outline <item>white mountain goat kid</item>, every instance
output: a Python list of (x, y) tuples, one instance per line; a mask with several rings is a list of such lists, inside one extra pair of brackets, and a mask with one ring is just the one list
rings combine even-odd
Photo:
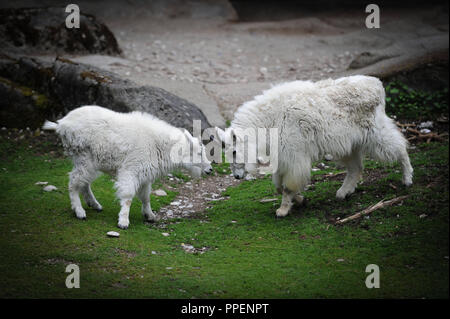
[(72, 157), (74, 167), (70, 174), (69, 191), (72, 208), (79, 219), (86, 219), (86, 213), (81, 204), (79, 193), (82, 194), (88, 206), (100, 211), (102, 207), (94, 196), (90, 187), (91, 183), (98, 177), (100, 172), (108, 173), (116, 178), (115, 186), (121, 207), (119, 214), (118, 227), (125, 230), (129, 225), (129, 212), (133, 197), (137, 194), (142, 203), (142, 211), (144, 218), (148, 221), (155, 221), (159, 219), (151, 210), (150, 201), (151, 186), (155, 179), (164, 176), (175, 168), (183, 167), (189, 170), (193, 175), (198, 176), (203, 172), (208, 174), (212, 172), (212, 168), (206, 156), (205, 149), (201, 142), (186, 130), (177, 128), (151, 115), (139, 112), (121, 113), (97, 106), (83, 106), (70, 112), (56, 123), (46, 121), (43, 130), (54, 130), (61, 138), (66, 154)]
[[(270, 159), (274, 158), (272, 152), (277, 151), (277, 164), (272, 176), (273, 182), (282, 196), (282, 205), (276, 212), (277, 217), (286, 216), (295, 201), (301, 203), (303, 198), (298, 192), (303, 191), (309, 181), (312, 162), (321, 159), (326, 154), (330, 154), (347, 167), (347, 174), (342, 186), (337, 192), (337, 198), (342, 199), (354, 192), (363, 170), (363, 158), (366, 154), (375, 159), (386, 162), (400, 161), (403, 172), (403, 183), (408, 186), (412, 184), (412, 176), (413, 172), (407, 151), (408, 143), (394, 123), (385, 113), (385, 92), (380, 80), (367, 76), (351, 76), (334, 80), (330, 79), (316, 82), (296, 81), (275, 86), (241, 106), (237, 111), (230, 127), (226, 131), (216, 128), (216, 134), (225, 145), (225, 151), (233, 145), (233, 139), (238, 143), (243, 143), (245, 138), (242, 133), (247, 128), (277, 128), (278, 148), (271, 151)], [(243, 178), (247, 172), (255, 172), (256, 164), (245, 162), (235, 163), (230, 164), (235, 178)], [(266, 143), (262, 144), (247, 146), (252, 149), (266, 147)]]

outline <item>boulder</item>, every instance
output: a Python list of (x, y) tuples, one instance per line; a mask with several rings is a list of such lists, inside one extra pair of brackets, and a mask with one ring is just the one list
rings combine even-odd
[(351, 70), (363, 68), (374, 64), (380, 61), (395, 57), (395, 55), (391, 56), (383, 54), (376, 52), (367, 52), (367, 51), (359, 54), (352, 60), (348, 68), (349, 69)]
[(106, 25), (100, 22), (93, 16), (80, 12), (80, 28), (66, 28), (65, 22), (67, 17), (70, 14), (65, 12), (65, 7), (50, 7), (48, 8), (12, 8), (0, 9), (0, 47), (9, 51), (28, 53), (32, 52), (41, 53), (93, 53), (101, 53), (115, 55), (122, 53), (113, 34)]
[(34, 128), (39, 127), (46, 117), (51, 117), (48, 110), (53, 108), (53, 102), (48, 99), (45, 95), (32, 89), (9, 80), (0, 76), (0, 116), (2, 125), (8, 127), (14, 127), (19, 128), (32, 127)]
[[(121, 79), (113, 73), (105, 71), (95, 67), (71, 61), (67, 59), (57, 58), (53, 61), (47, 61), (39, 58), (21, 57), (17, 59), (3, 54), (0, 58), (0, 109), (2, 113), (2, 126), (11, 127), (37, 127), (41, 125), (44, 119), (55, 120), (62, 117), (71, 110), (83, 105), (99, 105), (120, 112), (141, 111), (149, 113), (175, 126), (186, 128), (192, 133), (193, 127), (193, 120), (200, 120), (202, 130), (210, 126), (205, 116), (197, 106), (160, 88), (139, 85), (128, 80)], [(36, 94), (39, 98), (34, 98), (32, 94)], [(17, 88), (12, 90), (11, 86)]]

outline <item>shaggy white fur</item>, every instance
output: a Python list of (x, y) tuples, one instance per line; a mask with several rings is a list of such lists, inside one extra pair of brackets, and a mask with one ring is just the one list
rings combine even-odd
[(151, 115), (139, 112), (125, 113), (119, 113), (97, 106), (83, 106), (72, 111), (56, 123), (46, 121), (43, 130), (54, 130), (61, 138), (66, 154), (72, 157), (74, 168), (70, 174), (69, 191), (72, 208), (80, 219), (86, 219), (86, 213), (81, 204), (79, 193), (82, 194), (88, 206), (100, 211), (102, 207), (94, 197), (90, 185), (98, 176), (100, 172), (108, 173), (116, 178), (115, 186), (121, 207), (118, 223), (118, 227), (125, 229), (129, 226), (129, 212), (132, 200), (136, 194), (142, 202), (142, 213), (147, 221), (154, 221), (159, 218), (151, 211), (150, 200), (151, 185), (156, 179), (165, 175), (177, 167), (187, 168), (193, 174), (198, 176), (202, 172), (211, 173), (212, 169), (209, 161), (206, 157), (205, 148), (197, 138), (192, 137), (188, 131), (176, 128), (161, 120)]
[[(413, 172), (407, 151), (407, 142), (392, 120), (385, 113), (385, 93), (381, 81), (376, 78), (367, 76), (351, 76), (334, 80), (330, 79), (316, 82), (304, 81), (296, 81), (275, 86), (241, 106), (237, 111), (229, 129), (224, 132), (218, 129), (218, 137), (228, 145), (234, 136), (239, 141), (244, 140), (237, 131), (252, 128), (278, 128), (278, 159), (277, 168), (273, 175), (273, 181), (278, 190), (283, 194), (281, 207), (276, 212), (277, 216), (286, 216), (293, 204), (293, 200), (301, 203), (304, 199), (297, 193), (303, 190), (309, 181), (312, 162), (322, 158), (326, 154), (331, 154), (346, 166), (347, 174), (342, 186), (336, 193), (337, 198), (342, 199), (354, 192), (363, 170), (363, 156), (366, 154), (378, 160), (388, 162), (399, 161), (403, 170), (403, 184), (411, 185)], [(242, 178), (253, 166), (245, 164), (245, 172), (242, 164), (231, 164), (235, 177)]]

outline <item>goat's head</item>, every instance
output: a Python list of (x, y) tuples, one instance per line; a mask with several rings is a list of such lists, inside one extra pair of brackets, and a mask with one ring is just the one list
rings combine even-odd
[[(219, 140), (224, 147), (225, 157), (226, 155), (226, 160), (230, 162), (230, 168), (233, 174), (236, 179), (243, 179), (249, 173), (254, 175), (257, 171), (257, 167), (256, 163), (245, 162), (245, 157), (244, 136), (239, 135), (239, 130), (235, 130), (231, 127), (226, 129), (225, 131), (221, 129), (216, 127), (216, 134)], [(248, 144), (248, 149), (257, 145)]]
[(200, 177), (202, 173), (211, 174), (213, 170), (211, 164), (206, 155), (205, 147), (202, 143), (200, 139), (192, 136), (188, 131), (184, 129), (183, 132), (184, 136), (186, 139), (188, 148), (183, 152), (182, 159), (183, 166), (191, 173), (193, 177)]

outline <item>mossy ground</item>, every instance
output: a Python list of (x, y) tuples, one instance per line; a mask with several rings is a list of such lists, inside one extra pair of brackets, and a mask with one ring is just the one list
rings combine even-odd
[[(179, 219), (157, 224), (143, 224), (138, 200), (132, 204), (129, 229), (124, 231), (116, 228), (119, 204), (115, 198), (110, 176), (101, 176), (93, 185), (93, 191), (105, 209), (101, 214), (89, 209), (87, 221), (77, 220), (71, 211), (67, 189), (68, 173), (72, 166), (68, 159), (30, 148), (25, 140), (14, 142), (3, 136), (0, 142), (0, 297), (63, 298), (88, 297), (117, 298), (354, 298), (448, 298), (449, 249), (448, 200), (448, 143), (422, 144), (410, 152), (415, 172), (414, 186), (406, 188), (401, 185), (401, 176), (398, 165), (384, 165), (367, 160), (363, 182), (349, 200), (341, 202), (334, 198), (342, 177), (324, 177), (326, 173), (340, 171), (334, 166), (313, 174), (313, 186), (304, 193), (308, 201), (307, 206), (296, 210), (284, 219), (275, 219), (275, 212), (281, 201), (268, 177), (242, 183), (225, 191), (229, 199), (215, 202), (211, 208), (193, 218)], [(333, 220), (359, 211), (383, 199), (402, 195), (410, 195), (402, 204), (374, 211), (369, 217), (341, 226), (334, 225)], [(65, 268), (70, 262), (80, 266), (81, 289), (67, 289)], [(365, 285), (367, 264), (377, 264), (380, 268), (381, 288), (368, 290)], [(156, 211), (175, 197), (176, 192), (167, 190), (169, 196), (152, 198), (152, 206)], [(187, 254), (181, 247), (182, 243), (209, 248), (204, 254)], [(46, 181), (58, 187), (58, 191), (45, 193), (36, 181)], [(111, 230), (120, 231), (120, 238), (108, 238), (105, 233)], [(260, 203), (261, 198), (279, 198), (276, 202)], [(162, 236), (162, 232), (171, 233), (168, 237)]]

